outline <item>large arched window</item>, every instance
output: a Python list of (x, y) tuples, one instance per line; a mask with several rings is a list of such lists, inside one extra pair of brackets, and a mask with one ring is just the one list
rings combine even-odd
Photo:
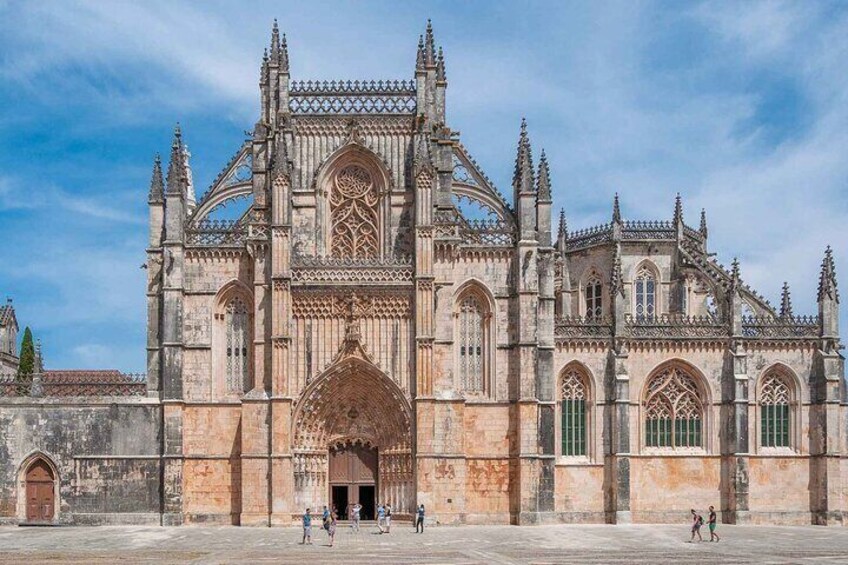
[(586, 279), (583, 286), (584, 306), (585, 317), (590, 320), (597, 320), (601, 318), (603, 314), (602, 286), (601, 277), (593, 270)]
[(561, 456), (587, 456), (588, 420), (588, 405), (587, 374), (577, 367), (570, 365), (563, 370), (560, 380), (560, 428)]
[(772, 368), (764, 374), (760, 388), (759, 404), (760, 414), (760, 446), (767, 448), (792, 448), (792, 420), (793, 388), (791, 378), (778, 368)]
[(637, 320), (641, 320), (648, 321), (653, 320), (656, 315), (657, 305), (657, 279), (654, 271), (647, 265), (642, 265), (637, 271), (634, 283), (634, 313)]
[(456, 321), (456, 346), (457, 371), (459, 379), (458, 385), (464, 392), (481, 393), (489, 391), (489, 376), (491, 372), (491, 312), (488, 298), (477, 287), (472, 287), (460, 294), (457, 300), (455, 313)]
[(340, 170), (333, 178), (333, 184), (330, 192), (331, 242), (331, 255), (338, 257), (376, 257), (379, 253), (378, 191), (370, 173), (359, 164), (350, 164)]
[(224, 322), (226, 334), (226, 370), (225, 374), (227, 393), (240, 393), (250, 389), (251, 385), (249, 377), (250, 357), (250, 311), (241, 297), (237, 296), (229, 300), (226, 306), (224, 316)]
[(649, 380), (645, 402), (645, 442), (647, 447), (664, 448), (673, 449), (703, 447), (704, 400), (694, 376), (682, 366), (674, 364), (661, 369)]

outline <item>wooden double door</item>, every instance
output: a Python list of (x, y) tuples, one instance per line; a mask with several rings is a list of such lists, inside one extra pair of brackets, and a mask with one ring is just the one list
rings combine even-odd
[(377, 493), (378, 461), (377, 449), (359, 444), (349, 444), (343, 446), (331, 448), (329, 459), (329, 473), (330, 497), (331, 505), (337, 509), (340, 519), (348, 519), (351, 515), (351, 510), (356, 503), (363, 505), (360, 515), (362, 520), (375, 520), (376, 497)]
[(50, 522), (54, 519), (55, 507), (55, 481), (52, 471), (45, 461), (37, 460), (29, 468), (26, 473), (26, 521), (32, 523), (41, 523)]

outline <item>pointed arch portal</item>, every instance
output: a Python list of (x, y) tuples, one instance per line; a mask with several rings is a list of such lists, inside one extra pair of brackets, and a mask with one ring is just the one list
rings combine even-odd
[(46, 458), (39, 455), (35, 455), (27, 460), (22, 467), (25, 499), (25, 519), (27, 523), (38, 524), (52, 522), (56, 515), (56, 473), (53, 467)]
[(329, 502), (336, 505), (341, 516), (345, 518), (348, 504), (359, 502), (363, 505), (363, 517), (368, 517), (376, 503), (389, 503), (397, 513), (409, 513), (414, 499), (412, 448), (412, 414), (410, 405), (399, 386), (364, 356), (352, 351), (350, 357), (337, 361), (305, 390), (296, 410), (293, 421), (295, 502), (298, 508), (320, 508)]

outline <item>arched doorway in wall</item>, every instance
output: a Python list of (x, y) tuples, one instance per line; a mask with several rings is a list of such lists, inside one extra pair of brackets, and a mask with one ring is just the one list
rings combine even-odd
[(26, 507), (25, 518), (28, 523), (48, 523), (54, 520), (56, 505), (55, 495), (56, 489), (56, 478), (52, 468), (43, 458), (37, 456), (27, 467), (25, 473), (25, 485)]
[(362, 506), (361, 515), (362, 520), (375, 520), (376, 499), (378, 480), (378, 453), (376, 447), (362, 441), (343, 441), (331, 446), (329, 450), (329, 472), (328, 481), (330, 489), (330, 502), (337, 510), (342, 519), (350, 518), (350, 510), (357, 503)]
[(297, 509), (321, 509), (323, 505), (334, 504), (343, 520), (349, 505), (356, 501), (363, 505), (362, 519), (373, 518), (376, 503), (389, 503), (397, 516), (411, 513), (415, 498), (413, 479), (411, 409), (408, 400), (396, 383), (369, 361), (361, 358), (348, 358), (337, 362), (305, 389), (298, 404), (293, 421), (293, 444), (294, 498)]

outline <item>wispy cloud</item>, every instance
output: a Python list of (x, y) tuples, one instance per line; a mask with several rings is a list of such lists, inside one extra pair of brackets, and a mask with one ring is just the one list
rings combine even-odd
[(128, 210), (106, 204), (115, 200), (113, 193), (110, 198), (98, 197), (84, 197), (50, 184), (42, 184), (34, 185), (31, 180), (0, 176), (0, 212), (6, 211), (48, 209), (55, 214), (69, 213), (91, 218), (113, 222), (136, 225), (146, 225), (145, 217)]

